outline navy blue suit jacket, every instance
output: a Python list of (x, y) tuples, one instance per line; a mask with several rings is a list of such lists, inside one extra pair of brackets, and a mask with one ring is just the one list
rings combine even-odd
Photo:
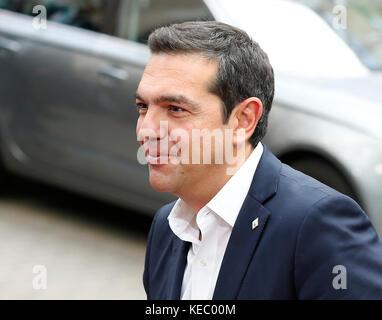
[[(264, 146), (264, 150), (249, 190), (238, 216), (225, 252), (212, 299), (382, 299), (382, 243), (369, 219), (355, 201), (282, 163)], [(156, 213), (149, 234), (143, 280), (148, 299), (180, 299), (180, 292), (190, 243), (180, 240), (169, 227), (167, 218), (175, 202), (163, 207)], [(252, 221), (259, 217), (259, 226), (252, 231)], [(333, 282), (343, 284), (340, 290)]]

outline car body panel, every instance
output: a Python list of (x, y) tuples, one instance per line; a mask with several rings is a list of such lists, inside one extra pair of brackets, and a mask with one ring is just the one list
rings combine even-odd
[[(150, 187), (147, 167), (137, 161), (138, 144), (135, 132), (137, 115), (133, 96), (150, 55), (148, 47), (136, 42), (49, 21), (47, 30), (37, 30), (32, 27), (32, 18), (0, 9), (0, 135), (3, 160), (7, 170), (57, 185), (153, 215), (160, 206), (175, 199), (172, 195), (156, 192)], [(273, 16), (279, 24), (304, 16), (303, 21), (313, 20), (313, 39), (319, 43), (329, 37), (329, 45), (334, 44), (331, 53), (313, 43), (302, 47), (285, 46), (289, 58), (283, 58), (283, 54), (272, 41), (285, 38), (289, 32), (299, 30), (297, 23), (281, 32), (273, 22), (265, 19), (274, 5), (280, 5), (281, 1), (269, 0), (255, 12), (259, 22), (248, 19), (254, 11), (250, 10), (241, 16), (240, 6), (255, 6), (265, 1), (247, 1), (205, 0), (206, 4), (216, 19), (242, 28), (258, 41), (275, 63), (276, 90), (273, 108), (270, 114), (268, 132), (264, 141), (277, 156), (306, 152), (319, 155), (340, 169), (359, 196), (361, 204), (374, 222), (378, 230), (382, 235), (382, 125), (382, 74), (368, 71), (340, 38), (330, 31), (314, 13), (294, 4)], [(293, 42), (298, 44), (303, 39), (310, 41), (307, 30)], [(1, 51), (2, 44), (8, 48)], [(316, 33), (323, 28), (323, 34)]]
[[(12, 77), (13, 85), (3, 76), (5, 83), (3, 95), (10, 101), (1, 105), (2, 123), (3, 151), (6, 165), (12, 170), (29, 176), (57, 183), (62, 186), (126, 205), (141, 203), (137, 208), (145, 212), (152, 212), (164, 202), (174, 200), (173, 196), (160, 194), (153, 190), (149, 184), (147, 168), (136, 161), (138, 145), (135, 130), (137, 115), (133, 97), (144, 67), (150, 56), (147, 46), (116, 38), (51, 22), (47, 30), (35, 30), (31, 27), (32, 19), (19, 14), (5, 12), (4, 16), (12, 18), (12, 23), (18, 26), (17, 30), (4, 30), (0, 24), (0, 37), (12, 39), (20, 45), (22, 51), (11, 57), (6, 57), (8, 70), (4, 74), (14, 74), (17, 69), (20, 77)], [(6, 93), (17, 87), (22, 87), (25, 93), (17, 92), (17, 98)], [(10, 21), (1, 20), (3, 24), (9, 25)], [(57, 33), (61, 34), (60, 38), (54, 37)], [(147, 196), (152, 200), (147, 203)]]

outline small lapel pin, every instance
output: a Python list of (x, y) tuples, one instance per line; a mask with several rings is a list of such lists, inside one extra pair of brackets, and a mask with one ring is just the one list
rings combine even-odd
[(259, 218), (256, 218), (256, 219), (252, 221), (252, 230), (253, 230), (258, 227), (259, 223)]

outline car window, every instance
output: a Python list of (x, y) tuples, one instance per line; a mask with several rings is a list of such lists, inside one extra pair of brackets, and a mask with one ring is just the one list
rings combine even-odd
[(107, 20), (108, 6), (116, 0), (81, 0), (83, 1), (68, 0), (0, 0), (0, 8), (33, 16), (36, 16), (33, 12), (33, 8), (38, 5), (42, 5), (46, 8), (47, 20), (74, 26), (93, 31), (103, 32), (107, 27)]
[(327, 78), (358, 77), (366, 76), (370, 72), (353, 51), (320, 16), (313, 10), (299, 1), (273, 0), (218, 0), (204, 0), (211, 6), (216, 4), (215, 16), (220, 21), (232, 24), (248, 32), (250, 36), (258, 42), (267, 54), (276, 73), (309, 77), (323, 77)]
[(119, 21), (117, 35), (121, 37), (142, 43), (146, 43), (148, 36), (152, 30), (158, 27), (175, 23), (194, 20), (215, 20), (207, 7), (202, 0), (122, 0), (120, 4), (119, 13)]
[(342, 2), (346, 10), (347, 20), (346, 26), (342, 28), (336, 28), (333, 24), (333, 9), (339, 1), (333, 0), (323, 0), (319, 1), (311, 0), (293, 0), (308, 6), (321, 16), (336, 33), (348, 44), (367, 67), (373, 70), (382, 70), (382, 1), (378, 0), (349, 0)]
[(23, 1), (17, 0), (0, 0), (0, 9), (4, 9), (9, 10), (16, 12), (22, 12)]

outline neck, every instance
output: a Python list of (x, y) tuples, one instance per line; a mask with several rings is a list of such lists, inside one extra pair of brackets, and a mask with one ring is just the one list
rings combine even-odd
[[(211, 166), (211, 170), (208, 170), (208, 175), (203, 176), (203, 179), (200, 179), (197, 185), (194, 184), (188, 188), (176, 194), (179, 197), (186, 202), (189, 207), (193, 209), (194, 212), (197, 212), (207, 204), (220, 190), (238, 170), (248, 158), (252, 151), (253, 151), (253, 147), (251, 145), (247, 145), (245, 151), (245, 158), (237, 157), (235, 163), (229, 165), (227, 164)], [(230, 174), (226, 174), (228, 169), (229, 169)]]

